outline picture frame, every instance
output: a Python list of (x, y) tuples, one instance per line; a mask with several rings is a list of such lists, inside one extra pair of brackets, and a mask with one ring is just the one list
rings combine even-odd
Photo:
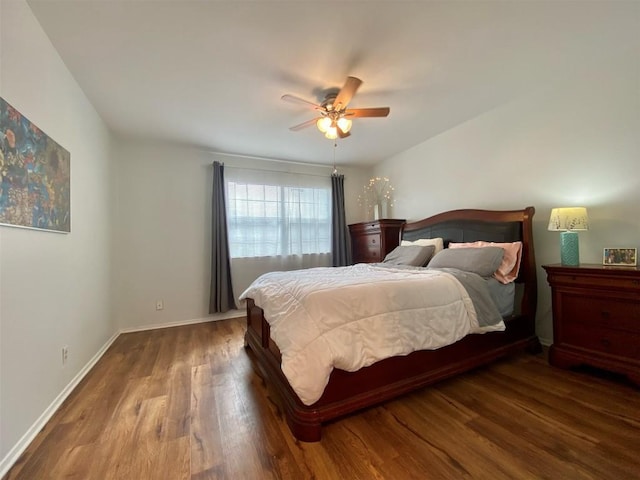
[(603, 248), (603, 265), (614, 266), (637, 266), (637, 248)]

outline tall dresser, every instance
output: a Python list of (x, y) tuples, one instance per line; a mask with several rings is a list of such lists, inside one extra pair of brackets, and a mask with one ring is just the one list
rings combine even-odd
[(372, 221), (353, 224), (349, 225), (352, 248), (352, 257), (353, 263), (370, 263), (381, 262), (387, 254), (399, 245), (401, 229), (405, 222), (403, 219), (381, 219)]
[(547, 273), (548, 281), (552, 289), (553, 326), (554, 342), (550, 349), (549, 360), (552, 365), (565, 368), (584, 364), (623, 374), (640, 386), (640, 269), (636, 267), (616, 267), (597, 265), (582, 265), (573, 267), (558, 265), (543, 266)]

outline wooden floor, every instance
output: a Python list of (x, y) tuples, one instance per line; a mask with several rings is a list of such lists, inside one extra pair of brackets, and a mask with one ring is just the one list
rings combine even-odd
[(244, 322), (239, 319), (121, 335), (55, 415), (5, 478), (12, 479), (229, 479), (468, 479), (640, 479), (640, 390), (622, 381), (582, 372), (566, 372), (548, 366), (544, 357), (521, 354), (325, 426), (321, 443), (297, 443), (285, 426), (243, 347)]

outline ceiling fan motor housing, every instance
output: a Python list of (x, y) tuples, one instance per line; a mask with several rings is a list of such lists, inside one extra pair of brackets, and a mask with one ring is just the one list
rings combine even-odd
[(320, 105), (327, 111), (332, 111), (335, 100), (337, 96), (337, 93), (329, 93), (325, 96), (325, 100)]

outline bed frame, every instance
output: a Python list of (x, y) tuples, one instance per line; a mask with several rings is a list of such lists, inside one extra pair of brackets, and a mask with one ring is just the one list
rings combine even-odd
[(514, 314), (505, 320), (506, 331), (469, 335), (454, 344), (435, 350), (416, 351), (408, 355), (388, 358), (352, 373), (334, 368), (322, 397), (311, 406), (304, 405), (292, 389), (280, 368), (281, 358), (279, 348), (270, 337), (270, 328), (261, 310), (252, 299), (247, 299), (247, 329), (244, 342), (262, 378), (275, 397), (294, 436), (301, 441), (313, 442), (321, 439), (321, 424), (353, 412), (380, 403), (488, 363), (499, 357), (524, 350), (535, 353), (542, 350), (535, 332), (535, 318), (537, 298), (537, 282), (532, 230), (533, 206), (522, 210), (506, 211), (458, 210), (442, 213), (420, 221), (405, 224), (400, 237), (407, 240), (441, 237), (445, 239), (445, 246), (450, 242), (465, 242), (481, 240), (499, 242), (523, 241), (523, 248), (521, 266), (516, 285), (516, 308)]

